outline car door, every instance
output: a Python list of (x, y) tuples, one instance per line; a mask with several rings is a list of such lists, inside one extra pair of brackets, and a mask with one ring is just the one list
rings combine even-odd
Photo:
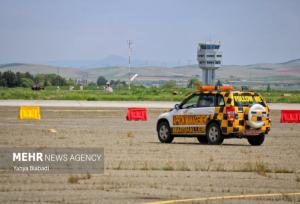
[(206, 134), (206, 126), (210, 115), (214, 115), (215, 112), (216, 96), (215, 94), (205, 94), (203, 93), (199, 95), (199, 98), (197, 106), (193, 111), (196, 116), (197, 114), (200, 123), (199, 124), (200, 133), (202, 134)]
[(172, 127), (172, 134), (205, 134), (206, 125), (207, 119), (209, 115), (214, 113), (214, 97), (212, 94), (209, 98), (207, 94), (195, 94), (185, 100), (181, 105), (180, 103), (179, 109), (173, 114)]

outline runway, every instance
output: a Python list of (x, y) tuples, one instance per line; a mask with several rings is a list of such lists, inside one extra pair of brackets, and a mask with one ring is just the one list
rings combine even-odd
[(221, 200), (225, 201), (223, 200), (244, 199), (262, 198), (265, 197), (275, 197), (294, 196), (299, 196), (300, 194), (300, 192), (285, 193), (279, 192), (281, 193), (269, 193), (261, 194), (263, 193), (257, 194), (252, 194), (234, 195), (216, 196), (204, 197), (185, 199), (181, 199), (169, 200), (163, 201), (149, 202), (143, 203), (146, 204), (164, 204), (183, 203), (191, 203), (204, 201), (207, 203), (208, 201)]

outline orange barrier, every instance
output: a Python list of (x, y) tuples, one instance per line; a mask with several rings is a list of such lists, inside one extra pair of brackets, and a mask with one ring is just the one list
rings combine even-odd
[(128, 108), (127, 116), (126, 119), (130, 121), (133, 120), (138, 120), (147, 121), (147, 109), (145, 108)]
[(300, 110), (281, 110), (281, 118), (280, 122), (283, 123), (300, 123)]

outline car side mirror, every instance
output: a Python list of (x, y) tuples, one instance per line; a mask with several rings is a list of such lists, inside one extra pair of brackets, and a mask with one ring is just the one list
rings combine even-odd
[(180, 109), (179, 104), (175, 104), (174, 109), (179, 110)]

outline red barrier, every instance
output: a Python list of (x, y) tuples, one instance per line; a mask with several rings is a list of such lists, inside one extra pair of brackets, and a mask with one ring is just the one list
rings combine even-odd
[(281, 110), (281, 118), (280, 122), (283, 123), (300, 123), (300, 110)]
[(147, 109), (145, 108), (128, 108), (127, 116), (126, 119), (129, 120), (138, 120), (147, 121)]

